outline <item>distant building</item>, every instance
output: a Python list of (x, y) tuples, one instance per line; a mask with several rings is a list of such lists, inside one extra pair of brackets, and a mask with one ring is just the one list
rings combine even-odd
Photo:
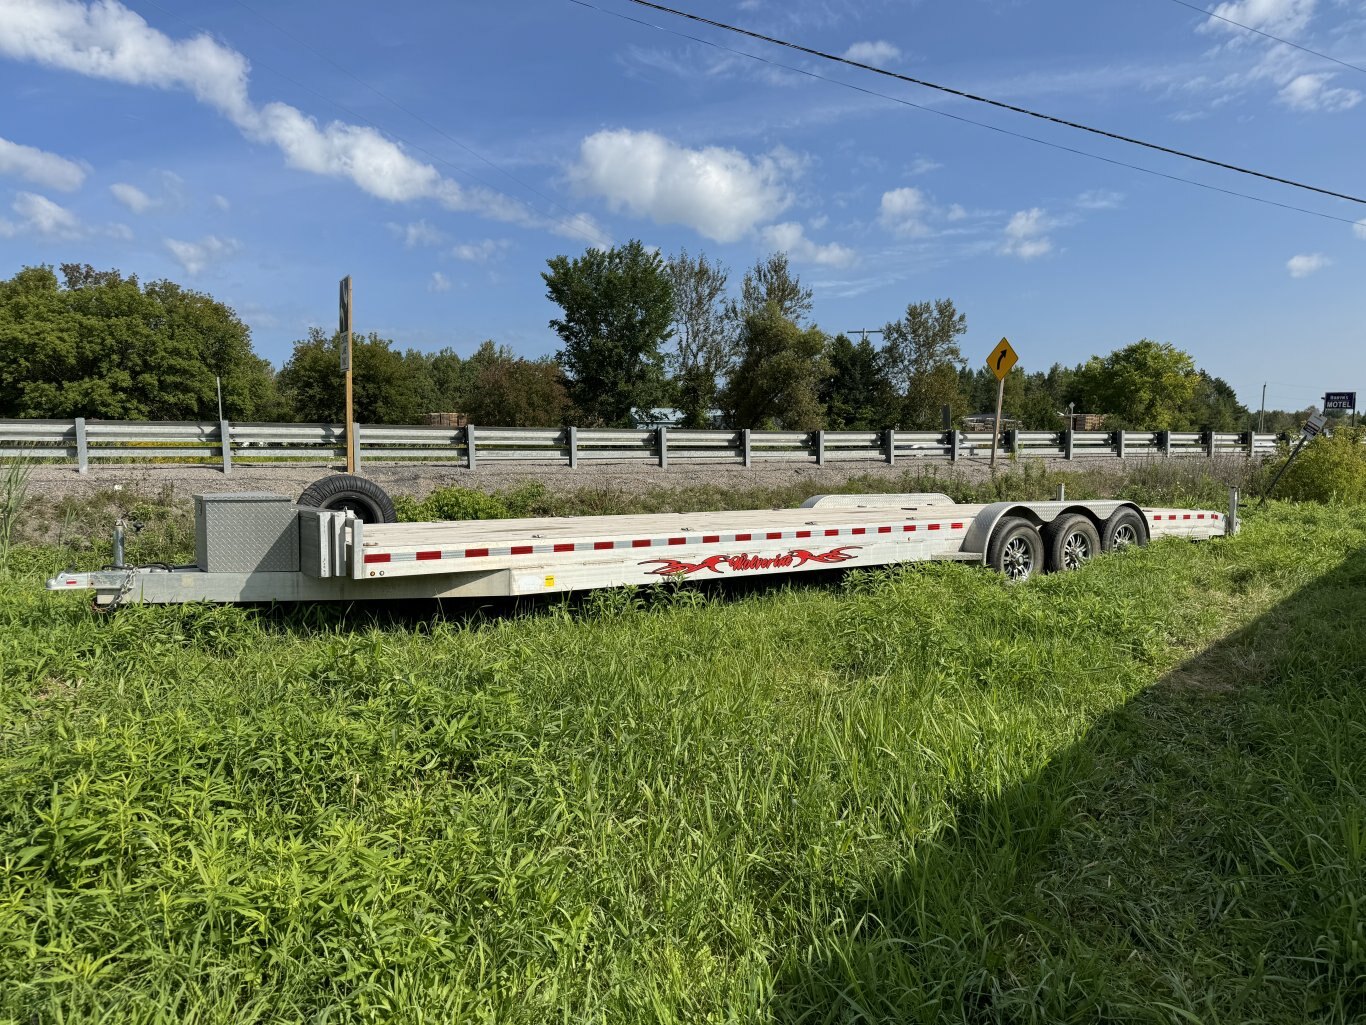
[(468, 417), (465, 413), (451, 412), (434, 412), (422, 414), (424, 425), (453, 428), (459, 428), (469, 425)]
[[(980, 413), (961, 417), (960, 426), (962, 430), (970, 432), (991, 432), (995, 425), (995, 413)], [(1020, 420), (1003, 415), (1000, 424), (1002, 430), (1018, 429), (1021, 425)]]
[[(678, 427), (683, 423), (684, 411), (672, 408), (653, 408), (645, 410), (632, 410), (632, 416), (638, 429), (653, 429), (659, 427)], [(706, 427), (711, 428), (719, 426), (722, 418), (721, 410), (708, 410)]]

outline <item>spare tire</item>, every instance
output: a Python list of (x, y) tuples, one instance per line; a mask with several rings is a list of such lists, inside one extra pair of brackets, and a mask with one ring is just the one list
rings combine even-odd
[(368, 479), (348, 474), (335, 474), (316, 481), (304, 490), (296, 504), (330, 510), (353, 512), (357, 518), (366, 523), (391, 523), (397, 521), (397, 515), (392, 501), (383, 488)]

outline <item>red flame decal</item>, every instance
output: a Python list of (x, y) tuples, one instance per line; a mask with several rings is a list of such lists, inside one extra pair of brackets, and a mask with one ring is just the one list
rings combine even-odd
[(659, 567), (648, 572), (662, 576), (687, 576), (701, 572), (722, 573), (722, 567), (729, 566), (732, 571), (741, 572), (769, 569), (794, 569), (810, 563), (839, 564), (855, 558), (852, 553), (862, 546), (842, 546), (818, 554), (805, 549), (794, 549), (787, 553), (775, 556), (759, 556), (742, 553), (733, 555), (715, 554), (695, 563), (670, 558), (645, 560), (640, 565), (655, 565)]

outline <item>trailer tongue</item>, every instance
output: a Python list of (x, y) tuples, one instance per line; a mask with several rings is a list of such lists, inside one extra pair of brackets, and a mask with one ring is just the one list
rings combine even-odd
[(1040, 502), (961, 505), (940, 494), (816, 496), (797, 509), (420, 523), (366, 523), (352, 512), (298, 505), (278, 494), (246, 493), (196, 497), (196, 561), (182, 568), (114, 566), (94, 573), (63, 573), (47, 582), (49, 590), (94, 590), (97, 604), (208, 602), (300, 602), (533, 595), (675, 580), (712, 580), (937, 560), (984, 563), (1018, 580), (1044, 570), (1073, 570), (1098, 553), (1168, 535), (1200, 540), (1228, 532), (1232, 521), (1218, 512), (1143, 508), (1124, 501)]

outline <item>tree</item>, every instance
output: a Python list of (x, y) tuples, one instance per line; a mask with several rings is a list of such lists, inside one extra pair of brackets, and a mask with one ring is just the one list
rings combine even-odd
[(51, 267), (28, 267), (0, 285), (0, 416), (178, 420), (217, 420), (216, 376), (223, 379), (224, 414), (231, 419), (261, 419), (279, 414), (272, 369), (252, 351), (249, 330), (227, 305), (164, 280), (141, 286), (135, 276), (124, 278), (118, 270), (98, 271), (88, 265), (65, 264), (61, 284)]
[(671, 285), (675, 307), (673, 324), (676, 347), (669, 361), (672, 366), (675, 401), (682, 415), (682, 425), (691, 428), (707, 427), (723, 379), (730, 373), (736, 358), (737, 337), (735, 307), (725, 301), (728, 272), (721, 263), (709, 263), (704, 253), (694, 259), (683, 249), (666, 263), (665, 270)]
[(670, 324), (674, 315), (674, 299), (662, 259), (635, 239), (625, 245), (606, 250), (590, 249), (574, 261), (560, 255), (548, 261), (549, 271), (542, 274), (549, 298), (563, 309), (563, 316), (549, 322), (565, 344), (556, 356), (567, 377), (570, 397), (589, 423), (622, 426), (634, 425), (633, 410), (653, 408), (665, 396), (662, 345), (671, 335)]
[(1093, 357), (1075, 372), (1069, 395), (1080, 411), (1105, 414), (1107, 427), (1112, 429), (1175, 430), (1191, 429), (1194, 423), (1191, 408), (1200, 379), (1192, 357), (1170, 344), (1144, 339), (1103, 357)]
[(901, 426), (911, 430), (932, 430), (941, 426), (941, 410), (946, 404), (954, 417), (960, 413), (963, 402), (959, 387), (958, 370), (964, 363), (957, 339), (966, 332), (966, 317), (957, 311), (950, 298), (909, 304), (903, 319), (886, 324), (883, 331), (885, 357), (894, 377), (903, 388)]
[(821, 384), (820, 399), (826, 411), (826, 423), (831, 429), (874, 430), (890, 426), (896, 418), (897, 395), (886, 373), (885, 361), (878, 351), (866, 338), (857, 343), (840, 333), (828, 346), (826, 353), (831, 375)]
[(470, 399), (465, 407), (471, 423), (490, 426), (521, 427), (553, 427), (565, 423), (572, 407), (568, 395), (562, 370), (552, 359), (531, 361), (521, 358), (501, 358), (484, 365), (476, 374)]
[(783, 252), (774, 252), (767, 257), (756, 261), (755, 265), (747, 271), (742, 281), (741, 298), (737, 312), (737, 317), (742, 318), (761, 313), (770, 305), (776, 306), (779, 315), (799, 324), (811, 311), (813, 304), (813, 293), (811, 289), (802, 287), (799, 278), (791, 272), (787, 254)]
[[(425, 412), (432, 411), (436, 396), (425, 357), (411, 349), (405, 354), (393, 350), (391, 341), (372, 333), (353, 338), (353, 399), (355, 420), (360, 423), (391, 424), (417, 424)], [(291, 357), (279, 373), (279, 385), (294, 416), (301, 421), (335, 423), (344, 418), (344, 378), (340, 368), (341, 335), (327, 335), (322, 329), (313, 327), (306, 338), (296, 342)]]
[(1190, 421), (1197, 429), (1217, 431), (1238, 431), (1247, 429), (1252, 417), (1250, 411), (1239, 402), (1233, 387), (1221, 378), (1213, 377), (1201, 369), (1198, 374), (1193, 396), (1187, 412)]
[(741, 358), (723, 394), (723, 402), (734, 427), (815, 430), (824, 424), (818, 388), (830, 370), (824, 356), (827, 339), (823, 332), (814, 327), (803, 329), (783, 315), (777, 303), (771, 303), (761, 311), (745, 317), (740, 340)]

